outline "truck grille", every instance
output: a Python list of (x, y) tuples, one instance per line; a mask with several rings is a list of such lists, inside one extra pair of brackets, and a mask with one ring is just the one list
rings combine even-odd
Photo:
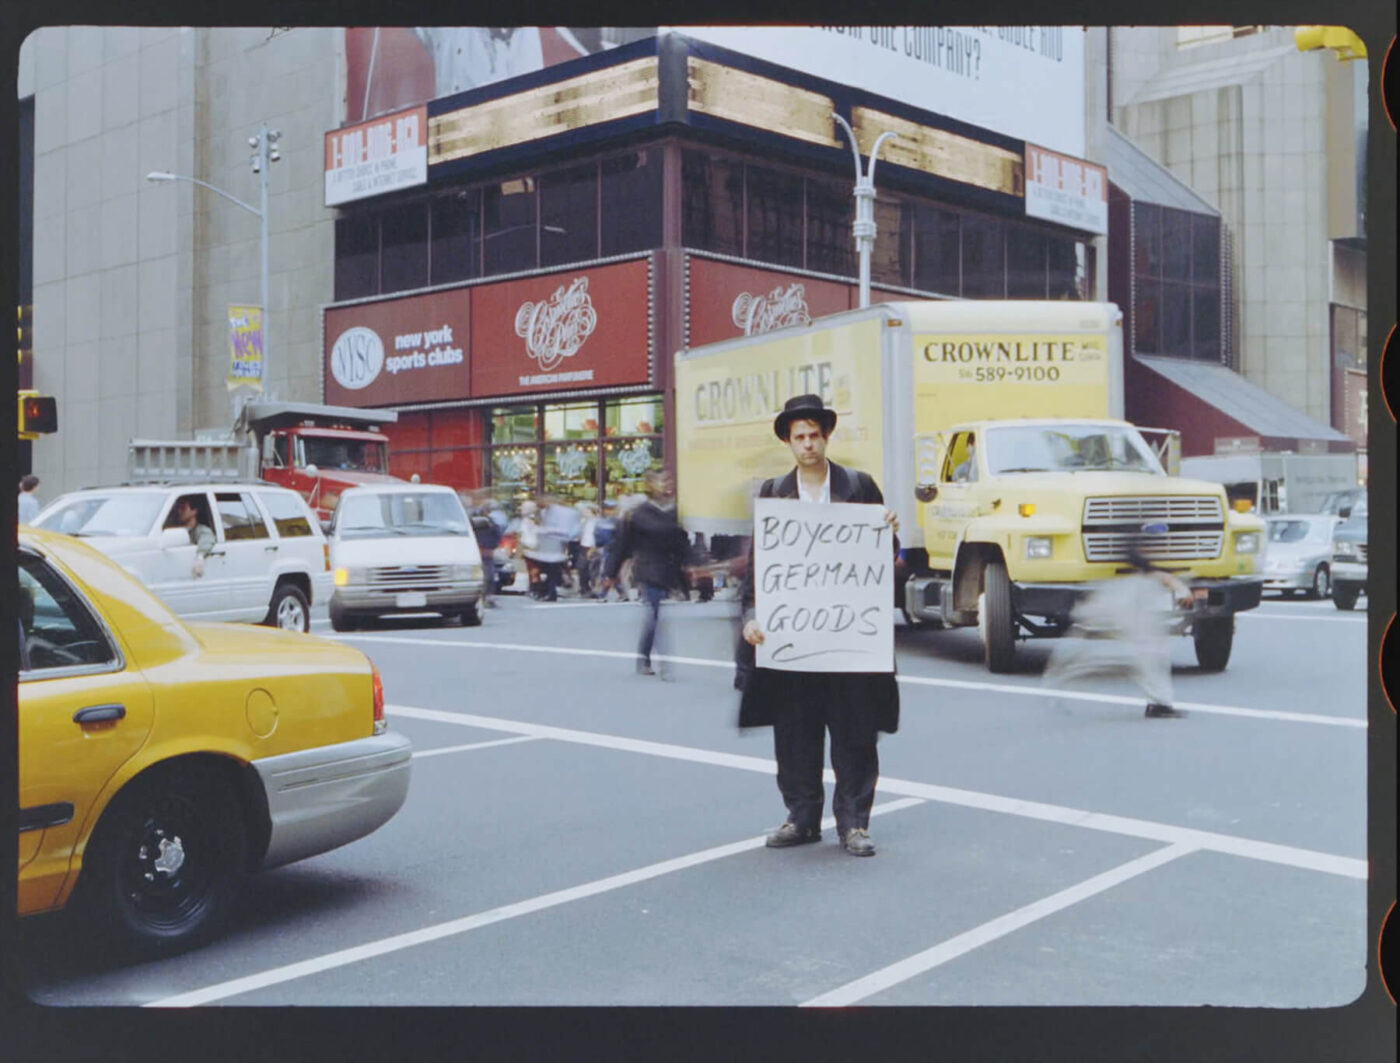
[(394, 566), (373, 568), (368, 571), (368, 586), (374, 590), (401, 592), (406, 591), (428, 591), (437, 589), (450, 583), (450, 569), (446, 566)]
[[(1214, 496), (1130, 496), (1087, 499), (1085, 503), (1083, 541), (1086, 560), (1093, 562), (1126, 561), (1130, 546), (1135, 544), (1145, 557), (1154, 560), (1191, 560), (1216, 558), (1221, 554), (1224, 538), (1224, 516), (1222, 502)], [(1165, 530), (1145, 532), (1144, 525), (1166, 524)]]

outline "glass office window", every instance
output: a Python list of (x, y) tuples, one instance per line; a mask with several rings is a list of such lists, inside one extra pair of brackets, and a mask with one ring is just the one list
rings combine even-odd
[(1161, 284), (1161, 313), (1159, 339), (1159, 354), (1187, 357), (1191, 354), (1191, 332), (1192, 328), (1191, 303), (1191, 292), (1188, 285), (1163, 280)]
[(688, 247), (738, 256), (743, 255), (743, 211), (744, 197), (742, 164), (697, 150), (685, 150), (682, 155), (682, 241)]
[(1218, 289), (1198, 289), (1193, 292), (1192, 301), (1193, 327), (1191, 356), (1197, 359), (1215, 362), (1222, 362), (1221, 335), (1221, 301)]
[(1007, 298), (1046, 299), (1046, 239), (1042, 232), (1011, 224), (1007, 230)]
[(849, 185), (809, 178), (806, 182), (806, 268), (815, 271), (847, 276), (857, 273), (857, 264), (851, 229), (853, 220), (854, 202)]
[(957, 213), (921, 204), (915, 206), (913, 215), (914, 237), (914, 288), (957, 297), (961, 292), (960, 269), (960, 218)]
[(386, 210), (380, 216), (381, 240), (381, 292), (393, 292), (425, 287), (428, 283), (428, 215), (427, 204), (420, 200)]
[(1194, 284), (1218, 286), (1220, 274), (1220, 219), (1201, 215), (1192, 215), (1191, 220), (1192, 246), (1192, 279)]
[(538, 266), (536, 222), (536, 190), (534, 178), (526, 177), (493, 184), (483, 190), (484, 274), (489, 275), (533, 269)]
[(873, 214), (877, 229), (870, 267), (872, 282), (906, 286), (911, 284), (910, 251), (911, 241), (907, 216), (913, 208), (905, 201), (876, 197)]
[(1133, 210), (1134, 271), (1141, 275), (1161, 277), (1160, 208), (1152, 204), (1134, 202)]
[(1191, 277), (1192, 251), (1191, 214), (1183, 211), (1163, 209), (1161, 224), (1162, 252), (1162, 275), (1165, 279), (1186, 281)]
[(963, 296), (969, 298), (1003, 298), (1005, 294), (1004, 228), (1002, 222), (977, 215), (967, 215), (963, 217), (962, 234), (963, 262)]
[(1136, 281), (1136, 292), (1134, 302), (1133, 333), (1135, 350), (1143, 353), (1154, 354), (1160, 351), (1158, 335), (1160, 303), (1160, 285), (1158, 281), (1139, 277)]
[(481, 195), (478, 189), (463, 189), (433, 199), (431, 203), (431, 281), (434, 285), (476, 278), (480, 275), (481, 236)]
[(598, 175), (596, 163), (590, 162), (583, 165), (542, 174), (539, 179), (540, 235), (540, 265), (546, 266), (597, 258), (598, 236)]
[(335, 259), (334, 296), (337, 301), (354, 299), (379, 293), (378, 259), (379, 235), (377, 216), (371, 213), (352, 213), (339, 216), (335, 222)]
[(775, 264), (801, 267), (803, 258), (803, 181), (801, 176), (749, 165), (746, 169), (748, 234), (746, 257)]
[(660, 247), (662, 240), (662, 152), (658, 147), (603, 158), (601, 166), (602, 240), (600, 254), (606, 256)]

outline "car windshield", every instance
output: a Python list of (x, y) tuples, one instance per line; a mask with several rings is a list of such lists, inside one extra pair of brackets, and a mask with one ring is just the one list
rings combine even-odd
[(378, 473), (388, 473), (385, 444), (369, 440), (308, 436), (303, 436), (305, 463), (323, 470), (349, 470)]
[(1117, 470), (1164, 475), (1161, 465), (1136, 430), (1130, 427), (1098, 424), (1010, 425), (985, 431), (986, 462), (992, 475), (1019, 472)]
[(418, 493), (390, 493), (349, 495), (342, 497), (336, 517), (336, 529), (344, 538), (360, 538), (415, 535), (471, 534), (467, 517), (456, 494), (440, 492)]
[(1368, 516), (1368, 507), (1367, 498), (1364, 494), (1355, 503), (1351, 509), (1350, 518), (1354, 519), (1360, 517), (1364, 518)]
[(1292, 543), (1306, 541), (1309, 537), (1309, 532), (1313, 526), (1310, 522), (1302, 520), (1273, 520), (1268, 522), (1268, 538), (1271, 543)]
[(111, 495), (84, 495), (57, 499), (35, 522), (36, 526), (80, 537), (97, 536), (146, 536), (156, 520), (167, 496), (164, 492), (142, 492)]

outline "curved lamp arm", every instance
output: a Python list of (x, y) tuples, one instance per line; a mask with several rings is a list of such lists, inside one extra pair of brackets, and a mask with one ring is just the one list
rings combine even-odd
[(258, 209), (219, 188), (200, 179), (189, 176), (163, 171), (154, 171), (146, 174), (146, 180), (153, 182), (183, 180), (199, 185), (230, 201), (260, 218), (262, 212)]

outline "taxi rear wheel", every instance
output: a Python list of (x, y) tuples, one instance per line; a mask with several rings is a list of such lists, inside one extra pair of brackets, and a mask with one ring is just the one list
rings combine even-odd
[(204, 943), (222, 928), (240, 893), (247, 872), (248, 840), (242, 809), (233, 788), (219, 773), (205, 766), (177, 765), (137, 780), (114, 799), (88, 849), (79, 886), (82, 909), (96, 932), (112, 940), (119, 949), (150, 958), (170, 954)]
[(286, 630), (308, 632), (310, 628), (309, 604), (303, 592), (293, 584), (284, 582), (278, 585), (273, 595), (264, 624)]

